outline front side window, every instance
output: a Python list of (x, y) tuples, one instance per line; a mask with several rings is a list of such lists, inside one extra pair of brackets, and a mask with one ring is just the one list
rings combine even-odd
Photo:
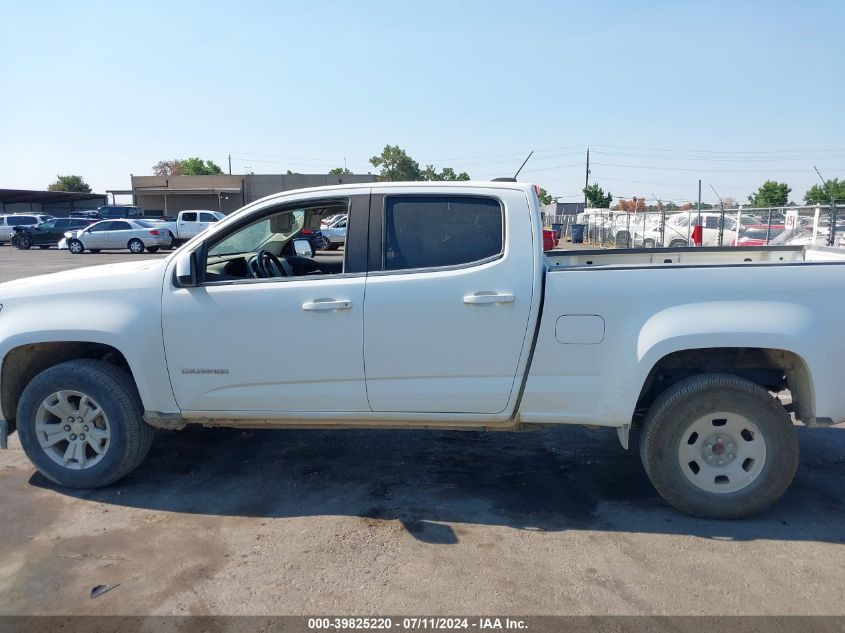
[(49, 220), (44, 222), (38, 227), (45, 230), (50, 230), (54, 228), (56, 228), (56, 224), (57, 224), (55, 220)]
[(503, 210), (499, 201), (490, 198), (463, 196), (398, 196), (386, 198), (383, 261), (385, 270), (401, 270), (461, 265), (483, 260), (499, 255), (503, 248)]
[(108, 231), (113, 222), (109, 221), (106, 221), (95, 224), (90, 227), (89, 232), (95, 233), (96, 232), (101, 232)]
[(200, 222), (209, 223), (216, 222), (217, 218), (213, 215), (210, 213), (200, 213)]

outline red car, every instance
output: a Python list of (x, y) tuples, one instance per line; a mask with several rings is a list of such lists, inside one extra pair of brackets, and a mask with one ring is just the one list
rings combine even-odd
[(769, 225), (749, 225), (741, 233), (738, 238), (731, 241), (731, 246), (762, 246), (767, 244), (767, 234), (769, 242), (785, 230), (785, 225), (780, 224), (768, 226)]
[(552, 250), (558, 245), (559, 241), (556, 231), (549, 229), (543, 229), (543, 250), (548, 251)]

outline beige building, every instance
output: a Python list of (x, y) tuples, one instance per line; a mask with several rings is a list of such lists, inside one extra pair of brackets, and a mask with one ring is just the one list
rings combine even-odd
[(236, 175), (219, 174), (206, 176), (131, 176), (131, 190), (107, 190), (113, 196), (132, 196), (132, 204), (143, 208), (146, 215), (157, 215), (172, 216), (185, 209), (198, 209), (217, 210), (227, 214), (251, 202), (275, 193), (309, 187), (356, 183), (375, 182), (376, 175), (278, 174), (258, 174)]

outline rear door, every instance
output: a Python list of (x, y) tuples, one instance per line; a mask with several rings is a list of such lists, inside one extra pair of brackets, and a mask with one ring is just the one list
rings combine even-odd
[(198, 212), (183, 212), (178, 216), (177, 223), (177, 234), (180, 239), (188, 239), (192, 238), (198, 234), (197, 226), (198, 226)]
[(506, 410), (514, 390), (515, 377), (525, 345), (534, 292), (534, 257), (541, 253), (532, 227), (527, 196), (522, 190), (478, 189), (478, 193), (436, 193), (437, 189), (423, 188), (411, 195), (373, 195), (369, 271), (366, 285), (364, 353), (368, 399), (373, 412), (498, 414)]

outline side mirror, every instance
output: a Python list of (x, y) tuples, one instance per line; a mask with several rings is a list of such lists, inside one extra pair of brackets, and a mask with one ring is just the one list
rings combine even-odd
[(193, 287), (197, 285), (198, 281), (198, 264), (196, 251), (189, 251), (191, 252), (182, 253), (177, 257), (176, 264), (176, 279), (178, 284), (183, 287)]
[(307, 239), (294, 239), (294, 251), (297, 256), (313, 257), (314, 253), (312, 249), (311, 244)]

